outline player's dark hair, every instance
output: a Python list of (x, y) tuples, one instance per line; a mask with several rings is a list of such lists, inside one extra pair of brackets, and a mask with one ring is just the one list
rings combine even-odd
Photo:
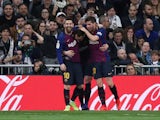
[(90, 16), (86, 18), (85, 21), (86, 22), (91, 21), (92, 23), (96, 23), (96, 21), (95, 17)]
[(85, 36), (85, 33), (82, 31), (78, 29), (73, 32), (74, 36), (77, 35), (78, 37), (83, 36)]

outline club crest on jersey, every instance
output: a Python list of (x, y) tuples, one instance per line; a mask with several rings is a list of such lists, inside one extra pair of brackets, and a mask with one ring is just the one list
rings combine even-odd
[(74, 41), (68, 44), (68, 47), (72, 47), (76, 46), (77, 42), (75, 39)]

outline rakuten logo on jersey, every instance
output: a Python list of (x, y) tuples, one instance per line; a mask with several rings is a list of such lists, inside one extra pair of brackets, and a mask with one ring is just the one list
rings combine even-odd
[(0, 79), (1, 84), (5, 84), (2, 86), (1, 85), (1, 90), (2, 88), (0, 95), (0, 110), (20, 110), (21, 106), (21, 104), (20, 103), (23, 97), (23, 94), (19, 93), (17, 93), (19, 94), (15, 93), (16, 89), (26, 82), (28, 80), (29, 76), (21, 77), (23, 76), (15, 76), (12, 78), (7, 77), (9, 76), (2, 75), (1, 74)]

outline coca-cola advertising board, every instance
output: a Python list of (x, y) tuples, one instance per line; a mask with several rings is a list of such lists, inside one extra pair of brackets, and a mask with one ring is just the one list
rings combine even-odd
[[(65, 106), (64, 102), (63, 91), (63, 84), (62, 77), (60, 76), (25, 76), (21, 75), (13, 76), (0, 75), (0, 110), (3, 111), (8, 111), (12, 110), (16, 111), (25, 110), (63, 110)], [(114, 76), (113, 79), (114, 83), (116, 84), (119, 96), (122, 106), (121, 105), (121, 110), (156, 110), (154, 111), (160, 110), (160, 76)], [(97, 88), (95, 80), (92, 80), (92, 87), (90, 99), (89, 104), (90, 110), (97, 110), (101, 107), (100, 100), (98, 96)], [(117, 110), (115, 102), (114, 97), (111, 93), (105, 81), (104, 82), (104, 86), (106, 94), (106, 105), (108, 106), (108, 110)], [(78, 98), (77, 98), (75, 102), (79, 107), (80, 109), (80, 106)], [(72, 94), (75, 86), (73, 86), (70, 93)]]

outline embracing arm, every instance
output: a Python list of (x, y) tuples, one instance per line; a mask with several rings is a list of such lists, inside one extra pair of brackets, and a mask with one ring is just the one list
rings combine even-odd
[(80, 27), (80, 30), (84, 32), (91, 41), (95, 41), (99, 40), (99, 36), (95, 35), (93, 35), (84, 27)]

